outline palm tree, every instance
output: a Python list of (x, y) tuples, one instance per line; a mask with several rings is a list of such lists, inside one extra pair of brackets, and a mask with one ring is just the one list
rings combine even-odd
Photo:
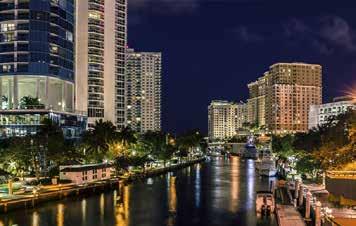
[(181, 156), (185, 156), (192, 152), (193, 148), (196, 147), (200, 146), (201, 142), (203, 141), (203, 137), (199, 131), (195, 129), (187, 132), (178, 137), (177, 141), (179, 152), (180, 150)]
[(116, 131), (116, 127), (111, 123), (113, 122), (100, 120), (95, 123), (94, 128), (85, 132), (83, 136), (83, 140), (82, 140), (85, 146), (85, 155), (89, 155), (94, 161), (98, 162), (102, 161), (105, 155), (109, 149), (110, 144), (117, 140), (118, 136), (117, 132)]
[(139, 142), (143, 147), (146, 151), (147, 155), (151, 155), (155, 158), (164, 161), (164, 165), (166, 165), (166, 161), (170, 159), (175, 151), (174, 145), (169, 143), (167, 139), (167, 135), (160, 131), (148, 131), (142, 135), (139, 141)]
[(20, 107), (23, 108), (28, 109), (32, 109), (37, 108), (45, 106), (44, 105), (40, 103), (39, 99), (37, 97), (25, 96), (21, 98), (20, 103)]
[(137, 138), (135, 132), (129, 127), (125, 127), (119, 132), (118, 133), (117, 137), (121, 142), (126, 145), (132, 144), (137, 142)]

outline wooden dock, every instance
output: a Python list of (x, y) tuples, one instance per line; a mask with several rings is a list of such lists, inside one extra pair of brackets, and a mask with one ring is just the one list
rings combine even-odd
[(279, 226), (306, 226), (305, 222), (300, 214), (294, 207), (295, 206), (287, 205), (283, 205), (277, 204), (276, 212), (277, 220)]

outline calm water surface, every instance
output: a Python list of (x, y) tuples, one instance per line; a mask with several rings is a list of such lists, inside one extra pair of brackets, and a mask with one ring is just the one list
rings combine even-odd
[(230, 158), (215, 158), (208, 162), (189, 167), (175, 173), (169, 173), (163, 176), (152, 178), (126, 186), (120, 191), (112, 191), (98, 195), (83, 198), (71, 199), (48, 203), (34, 210), (21, 210), (9, 213), (5, 215), (0, 215), (0, 226), (119, 226), (224, 226), (277, 225), (274, 218), (257, 219), (255, 212), (255, 192), (259, 190), (267, 190), (270, 182), (268, 178), (260, 178), (255, 173), (253, 160), (244, 161), (234, 157)]

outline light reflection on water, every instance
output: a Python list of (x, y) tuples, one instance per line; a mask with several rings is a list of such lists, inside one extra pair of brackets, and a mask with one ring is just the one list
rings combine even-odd
[(240, 165), (239, 164), (240, 162), (238, 158), (232, 158), (231, 161), (231, 172), (230, 176), (231, 180), (230, 199), (231, 197), (230, 206), (230, 210), (231, 212), (235, 212), (237, 210), (239, 202), (238, 203), (239, 187), (239, 169)]
[(116, 225), (119, 226), (128, 226), (129, 224), (129, 218), (130, 192), (130, 187), (128, 186), (123, 186), (123, 192), (122, 192), (120, 200), (118, 202), (116, 209)]
[(86, 223), (86, 215), (87, 207), (87, 203), (86, 199), (83, 199), (81, 202), (81, 206), (82, 220), (84, 226)]
[(39, 216), (37, 211), (34, 211), (32, 215), (32, 226), (39, 226)]
[(195, 177), (195, 204), (196, 208), (199, 208), (200, 207), (201, 191), (201, 182), (200, 173), (201, 165), (199, 164), (197, 164), (195, 170), (196, 168)]
[(256, 218), (255, 209), (255, 190), (267, 190), (271, 180), (259, 178), (255, 172), (253, 160), (242, 161), (238, 158), (215, 158), (210, 162), (197, 165), (161, 176), (152, 178), (126, 186), (120, 184), (117, 190), (83, 198), (69, 198), (56, 203), (47, 203), (36, 209), (32, 210), (11, 212), (5, 215), (0, 215), (0, 226), (6, 226), (16, 224), (20, 226), (111, 226), (193, 226), (238, 225), (244, 226), (255, 225), (276, 225), (274, 221), (265, 223)]
[(64, 226), (64, 210), (65, 206), (63, 204), (59, 203), (57, 206), (57, 226)]
[(171, 175), (170, 180), (168, 196), (169, 215), (167, 226), (174, 226), (175, 224), (175, 220), (177, 212), (177, 203), (176, 184), (176, 177), (172, 176)]
[(254, 200), (255, 196), (255, 169), (254, 162), (252, 159), (248, 159), (246, 169), (247, 167), (247, 176), (246, 174), (247, 180), (247, 208), (250, 210), (252, 210), (255, 204)]

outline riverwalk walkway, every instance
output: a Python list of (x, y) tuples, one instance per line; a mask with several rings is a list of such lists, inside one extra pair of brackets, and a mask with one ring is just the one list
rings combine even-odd
[(181, 163), (172, 165), (166, 167), (150, 169), (145, 171), (136, 173), (132, 173), (127, 176), (123, 178), (116, 177), (108, 180), (97, 181), (82, 185), (70, 184), (66, 184), (43, 186), (40, 192), (34, 193), (29, 193), (17, 194), (1, 198), (0, 205), (0, 214), (1, 212), (5, 213), (11, 210), (21, 208), (32, 208), (36, 207), (40, 203), (42, 203), (54, 200), (59, 200), (63, 198), (73, 196), (73, 197), (83, 195), (94, 194), (98, 191), (102, 191), (110, 189), (119, 189), (121, 184), (126, 184), (132, 181), (163, 174), (167, 172), (176, 170), (190, 166), (196, 164), (205, 160), (205, 157), (195, 159), (186, 161)]
[(306, 226), (306, 225), (303, 219), (300, 214), (294, 207), (295, 206), (287, 205), (283, 205), (277, 204), (276, 212), (277, 220), (279, 226)]

